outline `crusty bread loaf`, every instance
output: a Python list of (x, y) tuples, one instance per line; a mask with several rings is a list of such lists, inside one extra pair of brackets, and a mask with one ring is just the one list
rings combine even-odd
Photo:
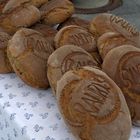
[(102, 69), (103, 67), (103, 71), (107, 73), (116, 83), (122, 90), (127, 102), (128, 106), (130, 110), (133, 123), (140, 126), (140, 93), (139, 95), (140, 91), (140, 49), (130, 45), (124, 45), (122, 46), (121, 46), (111, 50), (106, 56), (104, 59)]
[(77, 138), (79, 140), (128, 140), (130, 135), (131, 129), (131, 120), (129, 111), (125, 100), (121, 90), (105, 73), (100, 70), (91, 67), (88, 67), (77, 70), (70, 71), (64, 74), (60, 81), (58, 81), (57, 87), (57, 91), (56, 95), (59, 107), (63, 117), (66, 123), (71, 129), (73, 133)]
[(60, 79), (64, 73), (72, 69), (77, 69), (83, 66), (90, 66), (94, 67), (94, 66), (98, 67), (99, 65), (97, 61), (91, 55), (81, 48), (73, 45), (67, 45), (63, 46), (54, 51), (50, 56), (48, 60), (48, 69), (47, 73), (49, 81), (50, 84), (54, 94), (56, 94), (56, 91), (57, 81), (60, 80)]
[(54, 39), (55, 47), (58, 48), (64, 45), (75, 45), (80, 47), (89, 52), (92, 52), (97, 51), (96, 41), (96, 37), (94, 36), (84, 28), (79, 26), (74, 25), (70, 25), (65, 27), (60, 30), (59, 30)]
[(47, 75), (46, 73), (47, 69), (47, 61), (49, 56), (54, 50), (51, 44), (49, 43), (44, 35), (34, 30), (23, 28), (16, 32), (12, 38), (9, 42), (8, 47), (8, 56), (12, 66), (17, 75), (21, 78), (24, 82), (33, 87), (40, 88), (48, 88), (49, 85)]
[(135, 45), (135, 43), (125, 38), (122, 34), (115, 32), (109, 32), (105, 33), (98, 38), (97, 45), (99, 52), (103, 60), (104, 58), (108, 52), (112, 49), (113, 49), (122, 45)]
[(42, 6), (41, 6), (40, 10), (42, 14), (42, 21), (45, 23), (50, 25), (54, 25), (64, 22), (67, 18), (71, 17), (74, 12), (74, 7), (73, 3), (68, 0), (52, 0), (50, 1)]
[(5, 14), (2, 14), (0, 17), (0, 27), (4, 28), (5, 30), (6, 31), (11, 34), (14, 34), (19, 28), (24, 27), (28, 27), (35, 23), (39, 20), (40, 20), (40, 12), (36, 7), (31, 5), (26, 4), (21, 6), (20, 6), (14, 9), (10, 12)]
[(120, 17), (116, 16), (112, 14), (108, 14), (106, 13), (104, 14), (100, 14), (95, 17), (91, 22), (90, 27), (90, 31), (94, 33), (96, 32), (100, 35), (101, 35), (107, 32), (117, 32), (124, 36), (127, 39), (135, 43), (137, 47), (140, 47), (140, 33), (136, 27), (135, 27), (124, 19)]

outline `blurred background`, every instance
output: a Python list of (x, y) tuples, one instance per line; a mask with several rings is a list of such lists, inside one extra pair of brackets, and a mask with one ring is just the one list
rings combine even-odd
[[(140, 29), (140, 0), (121, 0), (123, 4), (117, 8), (111, 11), (108, 10), (108, 13), (113, 13), (122, 17), (126, 19), (134, 25), (139, 29)], [(107, 4), (109, 0), (73, 0), (74, 3), (76, 7), (81, 8), (95, 8), (103, 6)], [(86, 19), (91, 19), (97, 14), (77, 14), (77, 15)]]

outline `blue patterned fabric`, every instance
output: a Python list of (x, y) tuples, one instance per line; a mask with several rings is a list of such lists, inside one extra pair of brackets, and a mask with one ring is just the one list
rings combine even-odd
[(18, 78), (17, 78), (15, 74), (10, 74), (6, 75), (0, 75), (0, 140), (74, 140), (74, 138), (68, 129), (65, 125), (58, 110), (57, 104), (55, 99), (53, 95), (50, 90), (38, 90), (30, 87), (26, 85)]
[[(66, 126), (62, 118), (57, 106), (56, 100), (55, 98), (51, 92), (51, 90), (38, 90), (30, 87), (25, 84), (14, 74), (8, 74), (6, 75), (0, 75), (0, 140), (75, 140), (75, 139), (68, 128)], [(140, 140), (140, 129), (137, 128), (133, 128), (133, 132), (131, 136), (131, 140)]]

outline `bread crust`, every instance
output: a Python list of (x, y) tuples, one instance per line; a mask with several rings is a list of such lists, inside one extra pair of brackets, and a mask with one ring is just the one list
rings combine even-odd
[(126, 102), (122, 93), (119, 87), (103, 72), (94, 68), (86, 67), (87, 68), (82, 68), (78, 70), (72, 71), (65, 73), (57, 85), (57, 94), (56, 94), (59, 107), (63, 117), (66, 123), (71, 129), (73, 133), (77, 138), (79, 140), (106, 140), (104, 139), (111, 140), (128, 140), (130, 135), (131, 129), (131, 121), (129, 111)]
[(102, 58), (103, 59), (104, 59), (107, 53), (111, 50), (122, 45), (135, 45), (133, 46), (137, 45), (133, 42), (127, 39), (122, 35), (120, 33), (114, 32), (108, 32), (106, 33), (105, 33), (98, 38), (97, 45), (99, 52)]
[(41, 6), (40, 10), (42, 14), (42, 19), (43, 23), (45, 23), (49, 25), (54, 25), (64, 22), (67, 18), (71, 17), (74, 12), (74, 7), (73, 3), (68, 0), (53, 0), (49, 1), (46, 5), (45, 3), (43, 6)]
[(40, 21), (40, 12), (36, 7), (31, 5), (25, 4), (26, 5), (22, 5), (18, 7), (17, 7), (10, 12), (8, 13), (2, 14), (0, 17), (1, 22), (0, 23), (0, 27), (4, 28), (4, 30), (10, 34), (14, 34), (17, 30), (23, 27), (28, 27), (32, 25), (38, 21), (39, 19)]
[(48, 42), (47, 41), (43, 34), (40, 33), (34, 30), (24, 28), (20, 30), (16, 32), (16, 33), (13, 37), (9, 42), (8, 51), (8, 56), (12, 66), (17, 75), (26, 83), (31, 86), (37, 88), (44, 88), (44, 89), (48, 88), (49, 85), (48, 80), (46, 73), (47, 69), (47, 61), (49, 56), (54, 50), (50, 43)]
[(77, 69), (81, 67), (82, 66), (94, 66), (98, 67), (98, 63), (91, 55), (81, 48), (73, 45), (66, 45), (64, 46), (59, 48), (53, 52), (50, 56), (48, 60), (48, 69), (47, 73), (49, 81), (50, 84), (54, 94), (56, 94), (57, 81), (61, 78), (63, 74), (72, 69)]
[(60, 30), (59, 31), (56, 35), (54, 39), (55, 47), (58, 48), (64, 45), (74, 45), (78, 46), (82, 48), (88, 52), (93, 52), (97, 51), (96, 41), (96, 37), (87, 30), (86, 29), (79, 26), (74, 25), (70, 25), (65, 27)]
[(95, 17), (91, 22), (90, 27), (90, 31), (94, 33), (96, 28), (96, 33), (97, 31), (99, 35), (101, 35), (107, 32), (115, 32), (119, 33), (125, 37), (127, 39), (135, 43), (136, 45), (136, 47), (140, 47), (140, 33), (136, 27), (135, 27), (130, 23), (124, 19), (120, 17), (116, 16), (112, 14), (108, 14), (107, 13), (103, 14), (100, 14)]
[(139, 111), (140, 103), (140, 94), (139, 96), (140, 90), (140, 72), (139, 68), (140, 62), (140, 50), (137, 48), (131, 45), (125, 45), (121, 46), (111, 50), (106, 56), (103, 63), (102, 67), (104, 72), (106, 72), (116, 83), (122, 90), (127, 102), (129, 108), (131, 113), (131, 117), (134, 124), (140, 126), (140, 109)]

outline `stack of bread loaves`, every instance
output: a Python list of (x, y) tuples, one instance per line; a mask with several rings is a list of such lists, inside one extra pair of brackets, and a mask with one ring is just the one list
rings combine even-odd
[[(101, 14), (96, 16), (93, 20), (89, 21), (75, 17), (71, 17), (74, 12), (74, 5), (68, 0), (6, 0), (0, 2), (0, 44), (1, 48), (0, 53), (0, 73), (6, 73), (15, 72), (24, 82), (33, 87), (38, 88), (47, 89), (50, 85), (58, 103), (59, 108), (66, 123), (72, 131), (76, 138), (80, 140), (128, 140), (131, 132), (131, 118), (134, 125), (140, 126), (140, 59), (140, 34), (133, 26), (122, 18), (116, 16), (111, 14)], [(56, 29), (56, 24), (59, 27)]]

